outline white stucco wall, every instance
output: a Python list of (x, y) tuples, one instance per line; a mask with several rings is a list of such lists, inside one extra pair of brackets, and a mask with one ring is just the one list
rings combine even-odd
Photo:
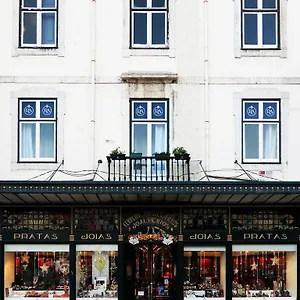
[[(2, 130), (0, 149), (0, 180), (29, 179), (48, 170), (54, 170), (58, 165), (16, 164), (16, 150), (13, 142), (16, 138), (16, 128), (13, 124), (16, 113), (16, 99), (11, 95), (27, 96), (33, 91), (34, 96), (44, 96), (59, 95), (58, 103), (61, 114), (58, 121), (61, 126), (62, 141), (58, 145), (61, 158), (65, 161), (63, 169), (76, 171), (95, 169), (98, 159), (104, 160), (100, 168), (105, 179), (107, 168), (105, 159), (110, 150), (117, 147), (129, 151), (129, 99), (132, 95), (127, 83), (122, 83), (121, 74), (131, 72), (170, 72), (178, 74), (178, 83), (165, 86), (164, 97), (170, 98), (170, 147), (183, 146), (191, 153), (193, 180), (203, 177), (199, 164), (200, 159), (213, 170), (212, 175), (235, 177), (241, 173), (234, 161), (241, 159), (240, 126), (240, 98), (247, 95), (282, 98), (282, 163), (278, 165), (242, 165), (253, 171), (270, 171), (269, 175), (277, 179), (298, 180), (300, 142), (296, 134), (299, 126), (300, 108), (299, 96), (300, 92), (300, 43), (297, 29), (300, 22), (297, 13), (300, 9), (299, 0), (281, 0), (281, 5), (289, 19), (283, 17), (282, 24), (286, 49), (285, 55), (276, 57), (246, 57), (239, 49), (239, 39), (235, 37), (239, 26), (237, 11), (237, 0), (208, 0), (208, 57), (209, 87), (208, 91), (209, 115), (209, 162), (205, 162), (204, 69), (204, 2), (197, 0), (170, 0), (170, 50), (128, 50), (129, 38), (128, 0), (95, 1), (62, 0), (59, 25), (60, 43), (59, 50), (50, 52), (44, 50), (36, 51), (31, 55), (17, 48), (18, 28), (18, 0), (2, 2), (0, 14), (0, 34), (1, 38), (0, 57), (0, 126)], [(92, 156), (93, 91), (91, 83), (92, 57), (92, 14), (93, 4), (96, 8), (96, 53), (95, 160)], [(89, 177), (73, 178), (58, 172), (54, 179), (86, 179)]]

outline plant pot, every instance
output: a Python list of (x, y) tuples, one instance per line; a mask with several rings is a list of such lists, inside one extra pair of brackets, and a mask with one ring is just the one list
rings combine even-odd
[(190, 158), (190, 154), (186, 153), (187, 154), (174, 154), (175, 160), (189, 160)]
[(139, 158), (139, 160), (142, 156), (142, 153), (131, 153), (130, 156), (131, 158), (135, 159)]
[(110, 156), (112, 160), (125, 160), (126, 156), (126, 154), (111, 154)]
[(170, 159), (170, 154), (161, 154), (157, 153), (159, 154), (155, 154), (155, 158), (157, 161), (168, 160)]

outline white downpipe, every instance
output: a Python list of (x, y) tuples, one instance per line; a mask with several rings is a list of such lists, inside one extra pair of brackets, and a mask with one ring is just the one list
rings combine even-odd
[(209, 108), (209, 67), (208, 46), (208, 0), (204, 0), (204, 86), (204, 103), (205, 109), (204, 107), (205, 131), (205, 155), (204, 167), (206, 171), (209, 170), (210, 162), (210, 140), (209, 136), (210, 132)]
[(95, 122), (96, 116), (96, 24), (96, 10), (96, 0), (92, 0), (91, 7), (92, 11), (91, 12), (91, 161), (92, 159), (91, 165), (93, 170), (96, 169), (97, 162), (96, 159), (96, 126)]

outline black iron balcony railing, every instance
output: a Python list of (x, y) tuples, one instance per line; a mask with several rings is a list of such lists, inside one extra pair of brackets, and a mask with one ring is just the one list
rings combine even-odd
[(115, 157), (107, 156), (108, 166), (108, 180), (111, 181), (190, 181), (190, 157), (186, 157), (176, 158), (171, 156), (165, 157), (154, 157), (156, 156), (146, 157), (142, 156), (138, 157), (120, 155)]

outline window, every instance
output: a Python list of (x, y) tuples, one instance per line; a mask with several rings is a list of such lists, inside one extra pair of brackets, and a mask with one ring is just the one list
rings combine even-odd
[(209, 247), (187, 246), (184, 249), (184, 299), (197, 298), (221, 298), (225, 299), (225, 295), (224, 291), (226, 278), (225, 273), (225, 249), (221, 247)]
[(31, 245), (17, 244), (5, 245), (5, 264), (4, 268), (5, 278), (4, 282), (5, 286), (5, 294), (8, 299), (21, 299), (29, 297), (54, 298), (60, 297), (65, 299), (69, 298), (69, 245), (47, 244)]
[(56, 109), (56, 99), (41, 99), (37, 100), (33, 99), (19, 99), (19, 119), (18, 134), (19, 140), (18, 144), (19, 152), (19, 162), (56, 162), (56, 146), (57, 142), (56, 135), (57, 120)]
[(134, 48), (166, 48), (168, 45), (168, 5), (167, 0), (131, 0), (131, 46)]
[(76, 284), (77, 298), (85, 298), (83, 299), (92, 298), (109, 298), (118, 299), (117, 271), (118, 247), (117, 245), (77, 245), (76, 258)]
[(279, 40), (279, 5), (278, 0), (242, 0), (242, 27), (243, 31), (242, 38), (242, 49), (255, 49), (260, 48), (275, 49), (280, 47)]
[(135, 100), (131, 102), (132, 120), (131, 118), (132, 133), (131, 142), (132, 152), (140, 153), (144, 156), (151, 156), (157, 152), (166, 152), (168, 149), (168, 105), (167, 101), (162, 100), (144, 101)]
[(233, 277), (232, 289), (233, 297), (273, 297), (296, 297), (297, 291), (296, 283), (294, 279), (297, 274), (297, 270), (296, 245), (233, 245), (232, 259)]
[(30, 47), (28, 48), (41, 47), (53, 48), (57, 47), (57, 17), (58, 11), (57, 0), (20, 0), (20, 20), (21, 18), (20, 27), (20, 47)]
[(244, 99), (242, 102), (242, 109), (243, 117), (242, 121), (243, 157), (243, 163), (280, 163), (280, 102), (278, 99), (262, 100), (252, 100)]

